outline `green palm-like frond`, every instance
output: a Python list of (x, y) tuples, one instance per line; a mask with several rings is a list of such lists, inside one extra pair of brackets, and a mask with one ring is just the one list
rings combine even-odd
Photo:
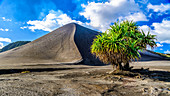
[(147, 46), (155, 47), (156, 45), (155, 41), (154, 40), (156, 39), (156, 35), (151, 35), (149, 31), (146, 36), (143, 30), (140, 31), (136, 22), (130, 21), (124, 21), (120, 23), (119, 21), (117, 22), (115, 22), (113, 26), (112, 24), (110, 27), (111, 28), (105, 31), (107, 32), (97, 35), (92, 44), (91, 49), (91, 53), (95, 55), (102, 61), (105, 63), (117, 64), (123, 62), (121, 63), (132, 61), (130, 60), (135, 60), (140, 58), (141, 56), (139, 52), (139, 50), (141, 51), (145, 49), (146, 49)]

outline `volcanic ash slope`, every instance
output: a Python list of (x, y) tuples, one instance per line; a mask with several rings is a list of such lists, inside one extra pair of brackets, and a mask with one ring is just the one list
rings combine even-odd
[(80, 62), (86, 64), (98, 65), (102, 64), (99, 60), (94, 57), (90, 52), (90, 47), (95, 36), (100, 33), (93, 30), (86, 28), (74, 23), (70, 23), (70, 24), (65, 25), (35, 40), (27, 44), (2, 53), (0, 53), (0, 64), (25, 64), (34, 63), (39, 64), (46, 63), (56, 63), (54, 64), (61, 63), (78, 63)]

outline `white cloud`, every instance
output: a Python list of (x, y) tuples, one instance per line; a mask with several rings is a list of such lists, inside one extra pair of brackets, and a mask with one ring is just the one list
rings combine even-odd
[(139, 28), (143, 30), (145, 34), (148, 33), (149, 29), (150, 31), (150, 27), (146, 25), (142, 25), (144, 26), (139, 26)]
[(170, 45), (170, 40), (166, 40), (164, 41), (159, 42), (161, 43), (169, 43)]
[(162, 12), (160, 13), (165, 12), (170, 10), (170, 4), (167, 4), (165, 5), (161, 3), (161, 5), (153, 5), (149, 3), (147, 6), (147, 7), (150, 11), (151, 8), (154, 12)]
[(83, 9), (84, 7), (84, 12), (80, 12), (80, 14), (89, 20), (90, 20), (90, 23), (85, 23), (88, 25), (93, 26), (93, 27), (98, 29), (102, 31), (104, 31), (109, 28), (110, 24), (118, 20), (119, 19), (128, 19), (132, 20), (132, 19), (136, 21), (147, 21), (146, 17), (141, 11), (138, 5), (139, 4), (136, 4), (134, 0), (111, 0), (108, 2), (103, 3), (99, 3), (91, 2), (87, 4), (89, 5), (86, 5), (82, 4)]
[(92, 27), (101, 31), (104, 31), (109, 28), (110, 24), (116, 22), (117, 20), (124, 19), (136, 21), (147, 21), (147, 20), (146, 16), (142, 12), (139, 7), (138, 4), (136, 4), (134, 0), (110, 0), (109, 2), (101, 3), (90, 2), (86, 5), (82, 4), (82, 6), (84, 9), (84, 11), (79, 13), (86, 18), (91, 21), (89, 23), (87, 22), (83, 23), (80, 21), (73, 20), (66, 14), (59, 10), (57, 11), (51, 10), (47, 16), (41, 20), (37, 20), (29, 21), (27, 22), (28, 26), (25, 26), (19, 28), (23, 29), (27, 28), (32, 30), (33, 31), (37, 30), (35, 29), (47, 31), (51, 31), (59, 27), (68, 23), (74, 22), (79, 24), (84, 25), (91, 28)]
[(145, 4), (149, 1), (147, 0), (139, 0), (137, 1), (143, 4)]
[(9, 29), (5, 29), (5, 31), (9, 31)]
[(10, 44), (11, 40), (12, 39), (7, 38), (4, 38), (0, 37), (0, 41), (5, 42), (9, 42)]
[(152, 18), (153, 13), (151, 13), (147, 16), (151, 18)]
[(11, 43), (11, 39), (8, 38), (4, 38), (0, 37), (0, 48), (1, 50), (4, 46), (5, 45), (1, 42), (6, 42)]
[(0, 42), (0, 48), (1, 50), (4, 46), (3, 43)]
[[(170, 28), (170, 21), (165, 19), (162, 19), (164, 20), (160, 23), (152, 23), (152, 25), (151, 26), (155, 29), (151, 30), (151, 34), (157, 35), (157, 40), (161, 43), (170, 43), (170, 30), (169, 32)], [(145, 25), (139, 27), (142, 28), (140, 29), (147, 30), (147, 26), (149, 29), (149, 26)]]
[(13, 21), (11, 19), (7, 19), (4, 17), (2, 17), (3, 21)]
[(163, 48), (160, 48), (160, 50), (163, 50)]
[(0, 28), (1, 31), (9, 31), (9, 29), (4, 29)]
[(154, 28), (154, 30), (152, 30), (153, 34), (156, 34), (158, 39), (161, 43), (170, 43), (170, 30), (169, 32), (170, 28), (170, 21), (169, 20), (165, 20), (165, 19), (160, 23), (153, 23), (152, 25)]
[(131, 15), (125, 17), (125, 19), (129, 20), (138, 21), (148, 21), (148, 20), (145, 15), (141, 12), (137, 12), (139, 13), (135, 13)]
[(167, 51), (163, 51), (165, 52), (163, 53), (170, 54), (170, 51), (168, 50)]
[(24, 27), (20, 27), (20, 29), (24, 29), (28, 27), (26, 26), (22, 26)]
[(163, 47), (163, 44), (157, 43), (157, 47)]
[(68, 23), (74, 22), (79, 24), (83, 24), (83, 23), (79, 21), (73, 20), (66, 14), (63, 14), (62, 11), (59, 10), (57, 11), (52, 10), (48, 12), (50, 13), (44, 18), (42, 19), (44, 20), (40, 20), (28, 21), (27, 23), (29, 26), (20, 27), (21, 29), (28, 28), (32, 30), (33, 32), (37, 29), (40, 30), (49, 31), (49, 32), (59, 27)]
[(152, 23), (152, 25), (155, 29), (155, 33), (163, 34), (164, 33), (168, 33), (170, 29), (170, 21), (169, 20), (165, 20), (165, 19), (160, 23)]

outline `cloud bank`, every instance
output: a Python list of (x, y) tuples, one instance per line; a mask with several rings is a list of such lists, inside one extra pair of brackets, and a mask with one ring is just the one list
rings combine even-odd
[(170, 21), (169, 20), (165, 20), (165, 19), (160, 23), (154, 23), (153, 22), (152, 27), (154, 27), (154, 30), (152, 30), (153, 34), (156, 34), (158, 38), (158, 42), (159, 41), (162, 43), (170, 43), (170, 31), (169, 33), (170, 27)]
[(0, 48), (1, 50), (4, 46), (3, 43), (0, 42)]
[(168, 50), (167, 51), (163, 51), (165, 52), (163, 53), (170, 54), (170, 51)]
[(149, 10), (153, 10), (155, 12), (159, 12), (164, 13), (162, 12), (170, 11), (170, 4), (167, 4), (165, 5), (161, 3), (161, 5), (153, 5), (149, 3), (147, 6), (147, 7)]
[(46, 17), (41, 20), (37, 20), (29, 21), (27, 22), (28, 26), (21, 27), (21, 29), (28, 28), (35, 32), (36, 29), (40, 30), (49, 31), (55, 30), (54, 29), (59, 27), (65, 24), (72, 22), (74, 22), (82, 25), (82, 24), (86, 26), (90, 26), (95, 29), (97, 29), (101, 31), (104, 31), (109, 28), (110, 24), (115, 22), (118, 20), (125, 20), (144, 21), (148, 21), (145, 15), (140, 9), (138, 5), (139, 4), (136, 4), (134, 0), (129, 0), (131, 1), (125, 0), (110, 0), (109, 2), (101, 3), (90, 2), (86, 5), (82, 4), (83, 11), (82, 11), (79, 13), (80, 15), (85, 17), (86, 19), (90, 21), (91, 22), (87, 22), (81, 23), (83, 22), (74, 20), (60, 10), (56, 11), (53, 10), (49, 11), (49, 13)]
[(0, 48), (1, 50), (4, 46), (5, 45), (1, 42), (6, 42), (11, 43), (11, 39), (8, 38), (4, 38), (0, 37)]
[[(39, 20), (30, 20), (27, 22), (27, 26), (19, 27), (22, 29), (28, 28), (29, 29), (34, 32), (36, 30), (51, 31), (55, 29), (68, 23), (74, 22), (79, 24), (82, 25), (88, 26), (88, 27), (96, 29), (102, 31), (102, 32), (109, 28), (110, 25), (118, 20), (132, 20), (137, 22), (138, 21), (145, 21), (149, 22), (149, 21), (144, 13), (140, 8), (138, 4), (133, 0), (111, 0), (107, 2), (98, 3), (94, 2), (89, 2), (85, 5), (86, 4), (82, 4), (81, 6), (83, 9), (83, 11), (79, 12), (79, 14), (89, 21), (83, 22), (74, 20), (65, 13), (62, 13), (64, 12), (60, 10), (54, 11), (55, 10), (50, 10), (48, 14), (43, 18)], [(140, 28), (144, 30), (144, 32), (146, 32), (152, 27), (151, 33), (157, 35), (158, 41), (161, 43), (170, 43), (170, 37), (169, 39), (170, 33), (169, 34), (170, 26), (170, 21), (165, 19), (163, 19), (162, 22), (155, 22), (151, 23), (150, 27), (147, 25), (140, 26)], [(155, 12), (161, 12), (163, 13), (168, 12), (170, 4), (164, 5), (165, 4), (157, 5), (152, 5), (150, 2), (147, 6), (148, 10), (152, 10)]]
[(157, 43), (156, 42), (157, 47), (163, 47), (163, 44)]
[(5, 42), (9, 42), (10, 44), (11, 40), (12, 39), (7, 38), (4, 38), (0, 37), (0, 41)]
[[(164, 20), (160, 23), (152, 23), (151, 27), (155, 28), (152, 30), (150, 30), (152, 34), (157, 35), (157, 38), (160, 43), (169, 43), (170, 45), (170, 31), (169, 33), (170, 27), (170, 21), (165, 19), (162, 19)], [(149, 27), (150, 26), (144, 25), (139, 27), (144, 30), (146, 33), (148, 31)]]
[(20, 27), (22, 29), (27, 28), (34, 32), (35, 30), (39, 30), (50, 31), (48, 32), (52, 31), (57, 28), (63, 25), (73, 22), (80, 24), (82, 24), (82, 22), (74, 20), (71, 19), (68, 15), (63, 13), (63, 12), (59, 10), (57, 11), (51, 10), (47, 16), (46, 14), (46, 17), (41, 20), (28, 21), (28, 23), (27, 21), (28, 26)]
[(147, 19), (145, 15), (143, 14), (138, 5), (139, 4), (136, 4), (134, 0), (110, 0), (109, 2), (101, 3), (99, 3), (91, 2), (86, 5), (82, 4), (82, 6), (84, 9), (84, 11), (79, 14), (83, 16), (88, 20), (90, 20), (90, 22), (86, 24), (96, 28), (102, 31), (104, 31), (108, 28), (110, 24), (118, 20), (119, 19), (124, 19), (138, 21), (147, 21)]

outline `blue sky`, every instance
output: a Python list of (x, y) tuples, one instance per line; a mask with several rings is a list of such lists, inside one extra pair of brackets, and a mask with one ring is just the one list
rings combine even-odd
[(104, 32), (112, 24), (118, 20), (132, 20), (136, 21), (140, 28), (146, 32), (150, 29), (151, 33), (157, 35), (157, 43), (158, 47), (154, 49), (154, 51), (164, 53), (170, 53), (170, 0), (0, 0), (0, 48), (12, 42), (19, 41), (32, 41), (42, 36), (59, 27), (68, 23), (74, 22), (97, 31)]

